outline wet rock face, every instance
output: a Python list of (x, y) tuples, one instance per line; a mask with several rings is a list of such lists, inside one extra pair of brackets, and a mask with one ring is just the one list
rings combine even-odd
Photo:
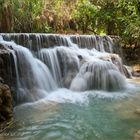
[(15, 70), (13, 58), (10, 51), (3, 46), (5, 45), (0, 44), (0, 78), (1, 76), (3, 80), (4, 78), (5, 83), (9, 85), (10, 87), (15, 86), (15, 82), (16, 80), (15, 81), (16, 75), (15, 77), (15, 72), (14, 68)]
[(0, 82), (0, 122), (2, 122), (6, 120), (8, 120), (12, 118), (13, 110), (13, 104), (12, 106), (13, 102), (13, 101), (11, 93), (9, 86), (5, 84)]

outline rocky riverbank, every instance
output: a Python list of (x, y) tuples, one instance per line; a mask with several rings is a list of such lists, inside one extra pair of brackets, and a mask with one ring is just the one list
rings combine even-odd
[[(0, 124), (4, 122), (6, 122), (12, 118), (13, 114), (13, 98), (11, 92), (11, 87), (14, 83), (11, 77), (15, 77), (10, 75), (14, 75), (10, 72), (12, 72), (11, 68), (12, 68), (11, 64), (12, 65), (11, 61), (10, 57), (11, 58), (10, 52), (1, 44), (0, 45)], [(1, 128), (1, 124), (0, 126)]]
[(3, 133), (9, 126), (13, 124), (13, 99), (10, 88), (9, 87), (9, 86), (3, 83), (3, 80), (0, 76), (0, 139), (3, 137)]
[(0, 122), (3, 122), (11, 119), (13, 115), (13, 101), (11, 92), (9, 86), (3, 83), (1, 82), (3, 82), (1, 78), (0, 79), (1, 79), (0, 82)]

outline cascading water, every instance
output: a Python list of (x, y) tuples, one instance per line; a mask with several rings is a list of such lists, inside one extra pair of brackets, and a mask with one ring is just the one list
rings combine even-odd
[[(97, 36), (75, 36), (35, 34), (2, 34), (0, 37), (0, 44), (10, 51), (13, 57), (16, 76), (16, 85), (14, 85), (16, 90), (16, 96), (14, 99), (18, 106), (15, 107), (15, 118), (19, 123), (19, 127), (13, 126), (16, 129), (10, 128), (6, 131), (9, 133), (17, 133), (11, 138), (16, 139), (32, 139), (39, 140), (37, 139), (47, 140), (73, 140), (71, 139), (80, 140), (114, 140), (129, 140), (130, 136), (127, 135), (130, 128), (129, 123), (124, 123), (118, 114), (116, 114), (116, 108), (115, 103), (120, 102), (129, 97), (132, 92), (138, 92), (136, 86), (127, 82), (126, 78), (130, 78), (131, 75), (123, 64), (119, 54), (115, 54), (116, 49), (111, 38), (107, 36), (103, 37)], [(137, 120), (135, 120), (133, 127), (138, 128)], [(120, 135), (123, 129), (124, 134)]]
[(77, 75), (72, 82), (71, 87), (70, 89), (74, 90), (83, 91), (91, 89), (106, 90), (114, 91), (116, 90), (120, 90), (124, 88), (126, 83), (125, 84), (125, 79), (120, 73), (116, 66), (111, 63), (107, 61), (97, 60), (99, 59), (88, 62), (81, 66), (80, 71)]
[(41, 49), (40, 53), (39, 54), (40, 59), (49, 67), (51, 72), (52, 72), (53, 77), (56, 82), (58, 86), (62, 87), (62, 81), (61, 83), (62, 78), (60, 65), (58, 59), (57, 53), (56, 51), (58, 50), (54, 49)]
[[(17, 82), (17, 99), (19, 102), (23, 100), (24, 101), (34, 101), (40, 98), (44, 97), (44, 92), (47, 97), (47, 93), (52, 91), (59, 87), (64, 87), (69, 88), (73, 90), (79, 91), (95, 89), (102, 90), (120, 90), (125, 88), (126, 84), (124, 76), (121, 74), (125, 74), (121, 60), (119, 56), (111, 53), (113, 52), (113, 43), (110, 37), (104, 37), (104, 38), (97, 36), (98, 37), (86, 36), (89, 43), (90, 48), (94, 44), (93, 49), (80, 49), (77, 45), (72, 42), (74, 36), (69, 36), (47, 35), (31, 35), (26, 34), (21, 36), (25, 45), (25, 39), (27, 39), (26, 43), (30, 46), (23, 47), (14, 43), (15, 42), (1, 40), (0, 44), (1, 43), (11, 51), (14, 59), (15, 65), (16, 74)], [(48, 41), (51, 37), (57, 44), (52, 45), (57, 47), (51, 48), (42, 48), (45, 43), (48, 45), (53, 44)], [(14, 39), (20, 44), (20, 36), (15, 35), (8, 35), (7, 38), (10, 39)], [(31, 38), (35, 38), (36, 48), (32, 48), (34, 44)], [(79, 45), (82, 39), (79, 36), (79, 39), (75, 38)], [(110, 53), (104, 52), (107, 48)], [(42, 42), (44, 38), (46, 38), (46, 42)], [(81, 46), (83, 45), (85, 46), (87, 44), (82, 43)], [(57, 46), (61, 44), (65, 46)], [(66, 44), (69, 47), (65, 47)], [(5, 39), (5, 36), (2, 37)]]
[[(42, 62), (38, 59), (34, 57), (30, 51), (26, 48), (18, 45), (12, 42), (1, 41), (1, 45), (2, 44), (11, 51), (12, 55), (13, 55), (16, 73), (17, 85), (17, 89), (16, 102), (21, 102), (34, 101), (44, 97), (47, 95), (47, 92), (51, 91), (57, 88), (57, 86), (51, 75), (51, 74), (47, 66)], [(13, 50), (10, 50), (11, 49)]]

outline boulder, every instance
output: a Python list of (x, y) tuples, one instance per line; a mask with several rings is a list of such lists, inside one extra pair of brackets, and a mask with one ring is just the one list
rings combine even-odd
[(136, 77), (140, 77), (140, 65), (138, 63), (136, 66), (135, 64), (132, 68), (132, 75)]
[(11, 119), (13, 115), (13, 100), (11, 92), (9, 86), (3, 83), (0, 83), (0, 122), (1, 122)]

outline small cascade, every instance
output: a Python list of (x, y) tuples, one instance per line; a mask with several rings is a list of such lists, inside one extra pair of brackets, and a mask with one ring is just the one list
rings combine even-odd
[(38, 51), (42, 48), (46, 48), (58, 46), (71, 46), (72, 42), (70, 41), (70, 37), (66, 36), (55, 35), (49, 34), (28, 34), (24, 33), (26, 34), (2, 34), (3, 39), (7, 41), (13, 41), (18, 44), (24, 46), (28, 48), (32, 51)]
[(79, 60), (78, 55), (76, 52), (76, 51), (78, 48), (74, 45), (73, 47), (69, 47), (69, 48), (62, 46), (57, 47), (49, 49), (41, 49), (39, 53), (39, 57), (49, 68), (52, 73), (54, 79), (59, 87), (67, 87), (69, 88), (71, 82), (74, 77), (75, 77), (79, 70), (80, 64)]
[[(131, 74), (124, 65), (123, 66), (122, 59), (118, 56), (120, 55), (107, 53), (101, 54), (100, 52), (99, 52), (97, 56), (99, 56), (97, 57), (103, 60), (108, 61), (114, 64), (115, 66), (116, 64), (116, 66), (122, 74), (126, 76), (127, 78), (131, 78), (133, 76)], [(99, 54), (100, 53), (100, 56)]]
[(114, 50), (113, 45), (114, 44), (112, 39), (110, 38), (112, 37), (107, 36), (103, 37), (105, 38), (104, 43), (105, 44), (106, 42), (106, 48), (105, 46), (106, 49), (105, 50), (106, 52), (115, 53), (115, 49), (114, 51), (113, 48)]
[(112, 91), (119, 90), (125, 88), (126, 84), (125, 79), (121, 74), (116, 66), (110, 62), (101, 60), (99, 59), (95, 59), (94, 61), (88, 62), (82, 65), (79, 72), (76, 77), (72, 81), (70, 89), (78, 91), (82, 91), (94, 89)]
[(78, 91), (93, 90), (97, 90), (114, 91), (121, 90), (126, 88), (126, 80), (125, 76), (129, 78), (132, 76), (124, 65), (123, 67), (122, 61), (119, 55), (115, 54), (115, 50), (114, 45), (112, 39), (108, 36), (92, 36), (84, 35), (80, 36), (70, 35), (71, 36), (63, 35), (39, 34), (2, 34), (0, 37), (0, 43), (12, 54), (14, 62), (16, 77), (16, 83), (15, 87), (17, 93), (15, 99), (17, 104), (19, 103), (35, 101), (45, 97), (53, 91), (59, 88), (67, 88), (71, 90)]
[(75, 43), (82, 48), (86, 48), (90, 49), (94, 48), (99, 51), (102, 52), (116, 53), (116, 49), (115, 51), (113, 40), (108, 36), (101, 36), (87, 35), (83, 35), (81, 36), (71, 36), (71, 40)]
[(63, 76), (62, 80), (64, 87), (65, 87), (69, 88), (71, 82), (74, 77), (75, 77), (79, 70), (80, 64), (80, 62), (78, 56), (76, 52), (80, 50), (78, 49), (77, 51), (77, 47), (76, 49), (74, 45), (74, 47), (69, 47), (69, 48), (61, 46), (62, 47), (57, 47), (56, 50), (57, 48), (57, 53), (60, 66), (62, 74), (62, 78)]
[(62, 80), (61, 82), (62, 78), (62, 75), (60, 66), (57, 54), (57, 50), (56, 48), (54, 49), (41, 49), (41, 51), (39, 53), (39, 57), (49, 68), (52, 73), (53, 77), (56, 82), (58, 86), (62, 87)]
[(34, 51), (38, 51), (42, 48), (46, 48), (60, 46), (72, 46), (76, 48), (78, 47), (83, 48), (93, 49), (94, 48), (99, 51), (104, 52), (115, 53), (119, 53), (121, 48), (117, 47), (117, 50), (115, 46), (114, 48), (114, 43), (112, 38), (108, 36), (104, 36), (86, 35), (64, 35), (46, 34), (17, 34), (13, 33), (15, 34), (1, 34), (4, 40), (8, 41), (12, 41), (12, 40), (16, 43), (20, 45), (24, 46)]

